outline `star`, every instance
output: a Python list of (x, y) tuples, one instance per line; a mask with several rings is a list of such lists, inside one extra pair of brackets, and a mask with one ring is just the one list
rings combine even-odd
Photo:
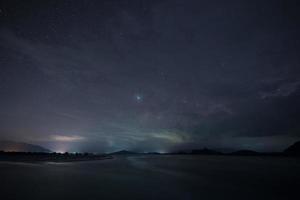
[(143, 99), (142, 95), (138, 94), (137, 95), (136, 93), (135, 98), (137, 102), (141, 102)]

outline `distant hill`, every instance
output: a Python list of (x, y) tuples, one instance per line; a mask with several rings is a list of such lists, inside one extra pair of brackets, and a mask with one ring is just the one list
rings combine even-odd
[(295, 143), (289, 147), (284, 151), (285, 154), (292, 155), (300, 155), (300, 141), (299, 141)]
[(202, 148), (204, 149), (197, 149), (187, 150), (183, 150), (171, 153), (169, 154), (182, 154), (197, 155), (220, 155), (224, 154), (218, 151), (206, 148)]
[(191, 154), (206, 155), (219, 155), (223, 153), (210, 149), (204, 148), (202, 149), (193, 149), (191, 152)]
[(109, 154), (116, 155), (128, 155), (137, 154), (139, 153), (135, 152), (124, 150), (120, 150), (122, 151), (119, 151), (111, 153)]
[(161, 153), (157, 152), (148, 152), (143, 154), (154, 155), (161, 155)]
[(37, 145), (34, 145), (25, 143), (9, 141), (0, 141), (0, 151), (11, 152), (42, 152), (46, 153), (51, 152), (50, 150)]
[(249, 150), (241, 150), (237, 151), (230, 153), (232, 155), (260, 155), (261, 153), (255, 151)]

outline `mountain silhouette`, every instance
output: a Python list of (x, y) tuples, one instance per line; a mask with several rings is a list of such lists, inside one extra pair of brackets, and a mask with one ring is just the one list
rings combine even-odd
[(10, 141), (0, 141), (0, 151), (11, 152), (40, 152), (47, 153), (51, 152), (50, 150), (40, 146), (26, 143)]
[(122, 151), (119, 151), (111, 153), (113, 155), (126, 155), (135, 154), (139, 154), (136, 152), (124, 150), (120, 150)]
[(195, 155), (220, 155), (224, 154), (218, 151), (206, 148), (201, 148), (203, 149), (198, 149), (186, 150), (182, 150), (175, 152), (169, 154), (180, 154)]
[(251, 150), (240, 150), (230, 153), (232, 155), (260, 155), (261, 153)]
[(300, 155), (300, 141), (298, 141), (292, 145), (285, 150), (284, 153), (288, 155)]
[(191, 154), (208, 155), (219, 155), (223, 153), (210, 149), (206, 148), (202, 148), (204, 149), (193, 149), (191, 152)]

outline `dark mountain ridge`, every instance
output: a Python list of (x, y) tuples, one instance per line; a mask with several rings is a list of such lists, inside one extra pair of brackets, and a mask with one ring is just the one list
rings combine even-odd
[(0, 141), (0, 151), (9, 152), (35, 152), (48, 153), (52, 152), (50, 150), (40, 146), (26, 143), (10, 141)]
[(295, 142), (293, 145), (292, 145), (286, 149), (284, 150), (284, 154), (291, 155), (300, 155), (300, 141)]
[(139, 154), (139, 153), (131, 151), (125, 150), (120, 150), (122, 151), (117, 151), (109, 154), (114, 155), (128, 155), (135, 154)]

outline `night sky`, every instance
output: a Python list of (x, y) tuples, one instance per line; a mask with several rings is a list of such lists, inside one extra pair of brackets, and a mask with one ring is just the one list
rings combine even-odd
[(124, 149), (140, 151), (157, 151), (161, 152), (204, 147), (222, 149), (236, 148), (266, 151), (281, 150), (300, 138), (300, 2), (295, 0), (204, 1), (172, 0), (66, 0), (32, 1), (0, 0), (0, 140), (12, 140), (42, 145), (55, 151), (77, 151), (108, 152)]

